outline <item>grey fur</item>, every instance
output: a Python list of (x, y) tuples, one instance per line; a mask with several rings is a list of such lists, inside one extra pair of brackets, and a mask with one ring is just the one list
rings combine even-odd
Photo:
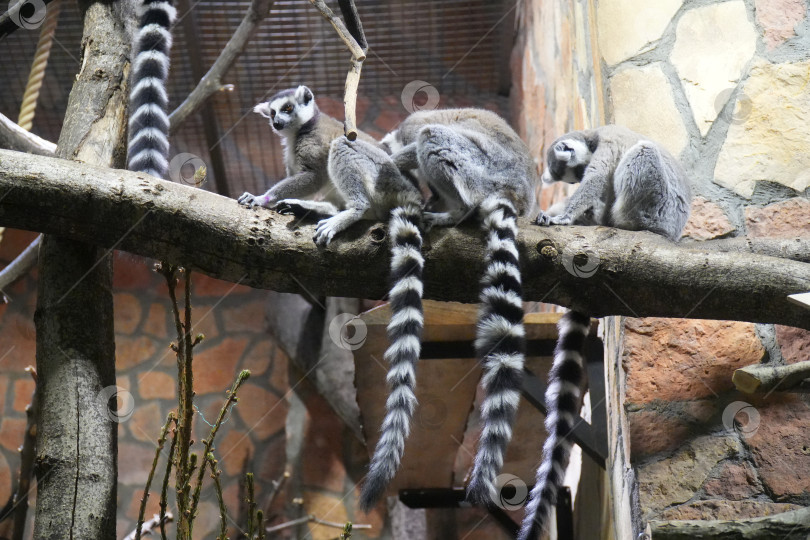
[(678, 239), (689, 215), (691, 206), (691, 192), (685, 172), (676, 159), (660, 145), (626, 128), (614, 124), (592, 130), (571, 132), (557, 139), (548, 150), (544, 181), (582, 182), (580, 186), (569, 200), (563, 213), (553, 217), (541, 212), (536, 221), (538, 225), (598, 224), (629, 230), (649, 230), (673, 240)]
[[(674, 241), (678, 240), (690, 213), (691, 199), (689, 184), (681, 165), (663, 147), (623, 127), (611, 125), (587, 131), (574, 131), (559, 138), (549, 147), (543, 180), (547, 182), (562, 181), (581, 184), (559, 215), (541, 212), (535, 222), (539, 225), (606, 225), (628, 230), (649, 230)], [(538, 537), (547, 527), (569, 459), (571, 444), (566, 435), (573, 429), (580, 402), (580, 385), (583, 374), (583, 348), (589, 328), (589, 315), (572, 310), (565, 314), (558, 325), (559, 334), (545, 399), (547, 408), (546, 427), (549, 434), (543, 448), (543, 458), (538, 470), (518, 538), (528, 540)]]
[(276, 208), (283, 212), (292, 212), (299, 215), (313, 210), (327, 217), (319, 222), (314, 239), (319, 244), (326, 245), (339, 233), (360, 219), (388, 220), (392, 254), (391, 267), (392, 287), (389, 296), (392, 313), (387, 329), (390, 345), (383, 356), (389, 364), (387, 379), (390, 391), (380, 437), (373, 456), (360, 500), (361, 508), (367, 511), (379, 500), (396, 471), (400, 462), (416, 402), (415, 387), (415, 366), (420, 354), (420, 341), (423, 324), (422, 293), (422, 272), (423, 266), (421, 225), (422, 203), (421, 193), (416, 186), (402, 175), (389, 156), (381, 148), (362, 140), (349, 141), (346, 137), (337, 137), (330, 145), (327, 171), (336, 192), (344, 202), (344, 208), (339, 210), (329, 203), (284, 199), (278, 202)]
[(421, 182), (426, 183), (442, 200), (447, 207), (447, 212), (425, 212), (426, 225), (452, 226), (457, 224), (490, 195), (497, 193), (512, 202), (520, 215), (530, 213), (534, 206), (533, 189), (537, 179), (536, 167), (526, 145), (508, 124), (499, 115), (483, 109), (466, 108), (419, 111), (412, 114), (401, 123), (397, 130), (384, 138), (382, 143), (395, 151), (392, 158), (401, 170), (415, 170)]
[[(344, 206), (344, 200), (331, 183), (328, 168), (328, 160), (332, 141), (343, 136), (344, 131), (341, 122), (320, 112), (315, 102), (313, 93), (305, 85), (279, 92), (269, 100), (256, 106), (253, 111), (268, 118), (273, 129), (281, 138), (286, 151), (284, 159), (287, 177), (278, 182), (262, 195), (253, 195), (247, 192), (238, 198), (239, 203), (250, 207), (259, 206), (274, 208), (282, 199), (321, 197), (333, 206), (312, 204), (312, 211), (333, 214), (336, 209)], [(359, 131), (358, 139), (373, 145), (378, 144), (368, 135)], [(289, 111), (283, 110), (287, 106), (291, 107)]]
[(392, 158), (400, 169), (414, 172), (441, 199), (445, 212), (424, 212), (426, 226), (453, 226), (472, 216), (477, 216), (488, 235), (485, 272), (481, 284), (481, 307), (477, 330), (476, 349), (484, 365), (483, 383), (487, 395), (482, 410), (482, 432), (468, 490), (468, 498), (483, 505), (495, 501), (494, 480), (502, 464), (519, 398), (524, 354), (524, 333), (518, 253), (514, 243), (517, 232), (516, 217), (532, 211), (534, 200), (534, 188), (537, 178), (536, 168), (526, 145), (501, 117), (491, 112), (479, 109), (449, 109), (417, 112), (409, 116), (395, 132), (386, 136), (382, 143), (394, 152)]

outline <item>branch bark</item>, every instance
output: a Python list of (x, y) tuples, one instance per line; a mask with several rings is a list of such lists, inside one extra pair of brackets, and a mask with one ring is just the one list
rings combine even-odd
[[(117, 427), (108, 398), (115, 396), (115, 381), (112, 286), (112, 259), (108, 250), (60, 236), (45, 236), (40, 249), (40, 275), (35, 321), (37, 329), (37, 370), (39, 378), (40, 414), (38, 421), (36, 468), (38, 491), (34, 537), (38, 539), (67, 537), (112, 540), (116, 537)], [(129, 61), (129, 40), (124, 28), (123, 4), (97, 1), (80, 3), (84, 20), (82, 68), (71, 91), (64, 123), (57, 147), (57, 156), (103, 166), (122, 166), (125, 153), (127, 86), (125, 76)], [(31, 159), (46, 159), (81, 167), (86, 166), (67, 161), (16, 154)], [(104, 389), (113, 389), (112, 395), (106, 395)], [(64, 231), (50, 230), (57, 235)]]
[[(262, 208), (249, 210), (234, 200), (146, 175), (0, 150), (0, 225), (50, 233), (180, 264), (217, 278), (261, 288), (319, 296), (382, 298), (386, 294), (389, 256), (384, 225), (363, 223), (351, 228), (327, 249), (318, 249), (311, 240), (313, 226)], [(722, 253), (700, 249), (698, 245), (677, 246), (652, 233), (623, 231), (602, 227), (534, 227), (522, 221), (518, 240), (524, 279), (524, 299), (570, 306), (596, 317), (615, 315), (723, 319), (780, 324), (810, 329), (806, 310), (787, 301), (785, 296), (810, 289), (810, 264), (749, 253)], [(448, 301), (477, 302), (477, 284), (483, 269), (483, 235), (476, 226), (432, 230), (425, 241), (425, 298)]]

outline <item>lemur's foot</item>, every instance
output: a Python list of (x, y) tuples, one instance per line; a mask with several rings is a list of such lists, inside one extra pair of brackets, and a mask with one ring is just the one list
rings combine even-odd
[(541, 211), (537, 217), (534, 222), (535, 225), (543, 226), (560, 225), (570, 225), (572, 221), (571, 217), (564, 214), (556, 216), (551, 216)]
[(458, 222), (457, 218), (449, 212), (423, 212), (423, 223), (426, 230), (429, 230), (436, 226), (442, 227), (455, 226)]
[(336, 219), (337, 215), (329, 218), (319, 221), (316, 228), (316, 232), (313, 238), (314, 242), (319, 246), (328, 246), (336, 234), (344, 228), (340, 226), (340, 220)]

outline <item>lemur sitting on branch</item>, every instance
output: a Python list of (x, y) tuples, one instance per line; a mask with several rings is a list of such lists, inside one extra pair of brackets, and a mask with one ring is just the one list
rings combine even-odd
[[(660, 145), (620, 126), (610, 125), (591, 130), (570, 132), (558, 138), (548, 149), (543, 181), (549, 183), (560, 181), (582, 184), (571, 197), (560, 215), (551, 216), (541, 212), (536, 220), (536, 225), (603, 225), (629, 230), (648, 230), (674, 241), (679, 239), (690, 213), (691, 203), (690, 187), (684, 170), (675, 158)], [(519, 538), (523, 540), (535, 538), (545, 529), (569, 460), (571, 444), (566, 435), (572, 430), (580, 408), (580, 387), (583, 376), (583, 360), (582, 349), (590, 327), (590, 316), (572, 309), (566, 313), (559, 322), (559, 336), (546, 394), (546, 425), (549, 435), (544, 445), (542, 462), (537, 471), (536, 483), (531, 492)]]

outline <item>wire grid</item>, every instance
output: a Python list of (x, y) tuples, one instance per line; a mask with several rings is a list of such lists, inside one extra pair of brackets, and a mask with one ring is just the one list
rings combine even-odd
[[(370, 48), (363, 67), (358, 104), (358, 126), (379, 138), (409, 113), (402, 104), (402, 89), (413, 80), (424, 80), (439, 90), (440, 106), (482, 106), (506, 114), (509, 100), (497, 90), (503, 87), (503, 62), (508, 60), (511, 39), (504, 40), (504, 33), (514, 34), (514, 1), (404, 0), (364, 0), (357, 3)], [(304, 83), (312, 89), (322, 110), (342, 120), (342, 96), (350, 55), (332, 28), (306, 0), (277, 0), (258, 32), (222, 82), (235, 84), (235, 91), (217, 94), (173, 135), (171, 154), (192, 153), (208, 164), (209, 175), (213, 175), (210, 149), (217, 145), (222, 153), (230, 196), (236, 196), (245, 191), (260, 192), (284, 176), (282, 147), (265, 120), (252, 112), (252, 106), (280, 90)], [(250, 0), (202, 1), (190, 3), (198, 21), (193, 44), (184, 34), (182, 25), (175, 25), (171, 69), (169, 77), (170, 109), (175, 108), (197, 83), (188, 60), (189, 46), (198, 49), (206, 69), (213, 63), (241, 21)], [(57, 140), (73, 79), (80, 68), (81, 19), (74, 2), (63, 7), (32, 131), (53, 142)], [(0, 80), (5, 81), (5, 90), (0, 97), (0, 111), (16, 121), (39, 31), (19, 29), (0, 43)], [(219, 127), (218, 141), (206, 142), (202, 114), (213, 114)], [(335, 2), (328, 2), (336, 13), (340, 13)]]

